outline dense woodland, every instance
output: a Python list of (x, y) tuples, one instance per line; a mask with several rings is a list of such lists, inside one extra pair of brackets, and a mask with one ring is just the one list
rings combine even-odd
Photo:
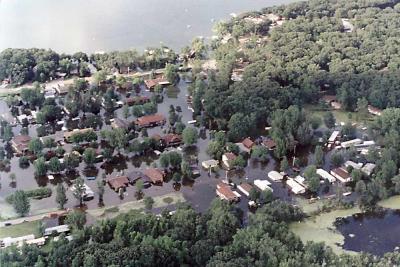
[(383, 258), (379, 259), (368, 255), (350, 256), (346, 255), (338, 256), (322, 244), (312, 243), (303, 244), (288, 228), (288, 222), (300, 220), (303, 215), (301, 211), (284, 202), (276, 201), (266, 205), (251, 216), (246, 227), (242, 227), (242, 214), (239, 210), (225, 202), (215, 200), (206, 214), (199, 214), (189, 207), (183, 205), (172, 215), (164, 211), (160, 217), (150, 214), (132, 212), (111, 220), (105, 220), (93, 226), (82, 228), (81, 219), (75, 220), (74, 229), (74, 240), (70, 242), (63, 238), (56, 242), (52, 241), (47, 250), (41, 250), (35, 247), (24, 246), (20, 253), (14, 248), (7, 249), (0, 254), (0, 262), (2, 266), (154, 266), (315, 266), (388, 266), (399, 263), (400, 259), (398, 254), (388, 254)]
[(88, 66), (89, 62), (99, 69), (118, 71), (122, 73), (135, 70), (138, 67), (145, 69), (155, 69), (165, 67), (165, 64), (175, 62), (177, 56), (172, 50), (166, 47), (160, 48), (150, 48), (140, 55), (136, 50), (118, 52), (118, 51), (101, 54), (94, 54), (90, 56), (82, 52), (78, 52), (72, 55), (59, 54), (51, 50), (39, 49), (6, 49), (0, 53), (0, 81), (8, 79), (11, 84), (15, 85), (19, 85), (34, 81), (45, 82), (51, 79), (58, 78), (60, 73), (66, 74), (67, 77), (72, 75), (82, 77), (91, 76), (91, 71)]
[[(226, 127), (231, 117), (241, 115), (250, 127), (254, 122), (264, 125), (269, 123), (274, 110), (307, 103), (317, 103), (322, 94), (336, 94), (344, 109), (354, 111), (359, 98), (366, 97), (369, 103), (379, 108), (399, 107), (400, 77), (398, 71), (400, 62), (399, 39), (399, 20), (400, 4), (392, 0), (360, 1), (317, 1), (301, 2), (279, 7), (269, 8), (262, 11), (245, 14), (226, 23), (221, 23), (216, 27), (220, 36), (220, 41), (213, 42), (214, 54), (218, 62), (218, 72), (210, 75), (208, 87), (197, 96), (205, 99), (205, 111), (208, 117), (217, 122), (220, 128)], [(244, 19), (270, 13), (280, 15), (285, 19), (283, 25), (273, 27), (268, 20), (261, 26)], [(231, 82), (230, 77), (232, 70), (236, 68), (240, 62), (249, 62), (248, 66), (244, 68), (243, 81)], [(353, 32), (346, 32), (342, 24), (341, 18), (348, 19), (354, 26)], [(221, 41), (225, 36), (231, 36), (227, 42)], [(249, 133), (251, 130), (242, 132), (244, 137)]]

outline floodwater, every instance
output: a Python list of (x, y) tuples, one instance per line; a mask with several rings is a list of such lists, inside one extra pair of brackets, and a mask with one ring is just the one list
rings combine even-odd
[(71, 53), (79, 51), (90, 53), (98, 51), (124, 50), (134, 48), (142, 50), (149, 46), (158, 46), (162, 43), (178, 51), (183, 47), (189, 44), (194, 37), (201, 36), (208, 38), (213, 35), (212, 26), (221, 19), (228, 19), (231, 13), (241, 13), (247, 11), (259, 10), (264, 7), (294, 2), (295, 0), (141, 0), (44, 0), (0, 0), (0, 51), (7, 48), (50, 48), (58, 52)]
[(372, 213), (357, 213), (349, 217), (338, 220), (335, 224), (338, 230), (344, 237), (344, 241), (343, 248), (347, 250), (362, 252), (367, 252), (372, 254), (381, 256), (385, 253), (400, 249), (400, 210), (383, 210)]
[[(200, 212), (205, 211), (216, 196), (215, 192), (216, 184), (227, 176), (236, 184), (243, 182), (252, 182), (256, 179), (266, 179), (269, 171), (279, 168), (279, 164), (271, 157), (267, 164), (249, 159), (248, 166), (243, 170), (226, 172), (222, 169), (210, 175), (205, 170), (201, 170), (201, 176), (191, 181), (184, 180), (180, 186), (175, 186), (173, 181), (168, 181), (162, 186), (155, 186), (145, 189), (145, 195), (154, 196), (160, 196), (179, 190), (193, 207)], [(49, 181), (46, 177), (35, 178), (33, 164), (24, 170), (19, 167), (18, 158), (10, 154), (11, 168), (4, 170), (0, 170), (1, 181), (0, 196), (0, 215), (5, 218), (14, 216), (12, 208), (4, 202), (5, 197), (19, 189), (28, 190), (40, 187), (47, 186), (53, 189), (53, 196), (44, 199), (31, 201), (31, 214), (37, 214), (56, 209), (55, 194), (57, 183), (63, 182), (66, 187), (70, 186), (75, 176), (57, 175), (53, 181)], [(93, 191), (97, 192), (97, 182), (105, 173), (108, 178), (134, 170), (149, 168), (159, 157), (152, 153), (144, 156), (115, 157), (115, 163), (104, 164), (96, 163), (96, 169), (91, 171), (85, 170), (85, 163), (81, 163), (77, 170), (79, 175), (85, 178), (85, 182)], [(188, 84), (181, 80), (175, 89), (168, 89), (164, 94), (164, 102), (158, 105), (158, 113), (163, 113), (168, 119), (169, 105), (180, 106), (182, 111), (178, 113), (185, 124), (193, 119), (192, 112), (187, 108), (186, 97)], [(129, 186), (122, 199), (107, 185), (105, 189), (104, 202), (106, 206), (116, 205), (124, 202), (136, 200), (134, 186)], [(198, 158), (199, 163), (210, 158), (205, 152), (210, 139), (209, 130), (199, 139), (196, 148), (182, 150), (185, 157), (193, 155)], [(275, 196), (290, 202), (295, 200), (284, 183), (272, 183)], [(304, 162), (312, 162), (312, 152), (309, 148), (298, 149), (297, 157), (301, 157)], [(71, 208), (77, 206), (78, 202), (73, 196), (71, 191), (67, 189), (68, 202), (66, 207)], [(89, 209), (98, 208), (98, 195), (94, 199), (84, 202)], [(162, 134), (167, 126), (148, 129), (149, 136), (156, 134)], [(10, 115), (5, 102), (0, 99), (0, 108), (4, 115)], [(244, 195), (238, 206), (247, 211), (247, 199)], [(36, 125), (31, 125), (28, 132), (32, 137), (36, 137)], [(123, 118), (122, 109), (119, 109), (109, 116)], [(15, 173), (17, 178), (14, 184), (9, 178), (10, 173)], [(68, 153), (71, 149), (73, 144), (66, 144), (64, 147)], [(151, 93), (143, 89), (140, 94), (150, 96)], [(19, 134), (20, 127), (13, 127), (15, 135)], [(103, 123), (102, 129), (110, 129), (109, 125)], [(97, 180), (86, 180), (90, 176), (96, 176)], [(121, 99), (125, 99), (125, 92), (120, 92)], [(131, 116), (127, 118), (130, 122), (135, 117)], [(57, 131), (56, 135), (62, 135), (62, 131)]]

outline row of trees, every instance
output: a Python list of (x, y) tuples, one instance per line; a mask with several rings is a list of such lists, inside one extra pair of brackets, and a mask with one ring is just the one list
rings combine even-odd
[(335, 266), (386, 266), (400, 263), (399, 253), (390, 253), (382, 257), (376, 257), (366, 254), (351, 256), (334, 254), (331, 249), (320, 243), (309, 242), (305, 244), (289, 230), (288, 223), (300, 220), (303, 216), (299, 209), (280, 201), (273, 201), (265, 205), (250, 217), (246, 227), (242, 227), (242, 217), (240, 211), (226, 202), (215, 200), (205, 214), (199, 214), (185, 205), (180, 205), (175, 213), (171, 215), (166, 211), (158, 217), (148, 213), (131, 212), (110, 220), (104, 220), (92, 226), (84, 227), (85, 217), (81, 211), (72, 212), (67, 219), (73, 230), (74, 240), (69, 242), (62, 236), (59, 241), (52, 241), (46, 250), (24, 245), (20, 253), (17, 248), (6, 248), (0, 255), (0, 263), (7, 266), (123, 266), (132, 264), (136, 266), (307, 266), (318, 266), (322, 265)]

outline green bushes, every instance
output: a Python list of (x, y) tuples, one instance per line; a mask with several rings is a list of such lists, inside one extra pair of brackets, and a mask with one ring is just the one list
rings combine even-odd
[[(26, 195), (28, 198), (39, 199), (50, 197), (52, 195), (52, 191), (50, 188), (46, 187), (41, 187), (43, 188), (39, 188), (31, 190), (24, 191)], [(14, 199), (14, 194), (12, 194), (7, 197), (6, 196), (6, 201), (10, 204), (12, 204)]]

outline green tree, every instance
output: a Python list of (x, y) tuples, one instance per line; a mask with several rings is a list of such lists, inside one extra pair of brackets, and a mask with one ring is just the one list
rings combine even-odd
[(79, 178), (76, 178), (73, 184), (73, 189), (74, 187), (73, 193), (74, 197), (79, 201), (79, 205), (82, 206), (85, 193), (86, 193), (86, 189), (84, 185), (84, 181), (81, 177), (77, 177)]
[(62, 165), (60, 161), (57, 157), (52, 157), (49, 162), (48, 167), (49, 170), (53, 173), (59, 173), (63, 171), (64, 169), (63, 163)]
[(172, 180), (176, 183), (179, 183), (180, 182), (182, 178), (180, 173), (176, 172), (173, 174)]
[(45, 159), (42, 157), (41, 157), (36, 160), (35, 159), (33, 166), (34, 164), (35, 172), (35, 176), (42, 176), (46, 175), (47, 171), (47, 168)]
[(72, 152), (73, 153), (69, 153), (64, 156), (64, 164), (66, 169), (70, 172), (72, 171), (79, 166), (80, 161), (79, 156)]
[(96, 157), (96, 151), (92, 148), (86, 148), (83, 154), (83, 159), (87, 166), (92, 167), (94, 165)]
[(321, 167), (323, 166), (324, 162), (324, 155), (323, 150), (321, 146), (316, 146), (315, 151), (315, 162), (316, 166)]
[(178, 70), (177, 66), (176, 66), (172, 64), (166, 64), (165, 71), (165, 75), (167, 79), (170, 83), (174, 85), (178, 83), (176, 82), (179, 82), (179, 77)]
[(287, 172), (289, 168), (289, 164), (288, 160), (286, 156), (285, 155), (281, 161), (280, 166), (280, 170), (283, 172)]
[(18, 215), (22, 217), (26, 216), (29, 212), (30, 208), (30, 204), (29, 199), (26, 193), (22, 190), (17, 190), (13, 195), (13, 201), (12, 203), (15, 211)]
[(188, 146), (194, 145), (197, 141), (198, 137), (198, 133), (196, 129), (192, 127), (188, 127), (184, 129), (182, 133), (182, 138), (185, 145)]
[(86, 216), (84, 212), (80, 210), (75, 210), (73, 211), (68, 213), (65, 220), (66, 224), (67, 224), (74, 230), (82, 230), (84, 226), (86, 223)]
[(56, 194), (56, 201), (58, 204), (59, 209), (64, 209), (64, 207), (68, 200), (66, 196), (66, 191), (62, 183), (60, 183), (57, 185)]
[(269, 152), (267, 148), (263, 146), (254, 146), (251, 153), (251, 157), (264, 162), (268, 161), (268, 158)]
[(99, 197), (99, 203), (102, 203), (103, 202), (103, 198), (105, 191), (105, 189), (103, 181), (99, 181), (101, 180), (97, 181), (97, 190)]
[(151, 211), (152, 207), (153, 209), (154, 199), (152, 197), (148, 196), (146, 196), (143, 201), (144, 201), (145, 208), (147, 211)]
[(323, 117), (325, 125), (326, 125), (326, 127), (331, 129), (335, 127), (336, 120), (332, 112), (328, 111), (330, 112), (326, 112)]
[(42, 141), (38, 138), (37, 138), (30, 140), (28, 147), (29, 151), (30, 151), (36, 155), (40, 154), (41, 153), (43, 149), (43, 145)]
[(136, 190), (136, 194), (137, 198), (141, 198), (139, 197), (142, 196), (144, 187), (144, 182), (142, 180), (138, 180), (135, 184)]

